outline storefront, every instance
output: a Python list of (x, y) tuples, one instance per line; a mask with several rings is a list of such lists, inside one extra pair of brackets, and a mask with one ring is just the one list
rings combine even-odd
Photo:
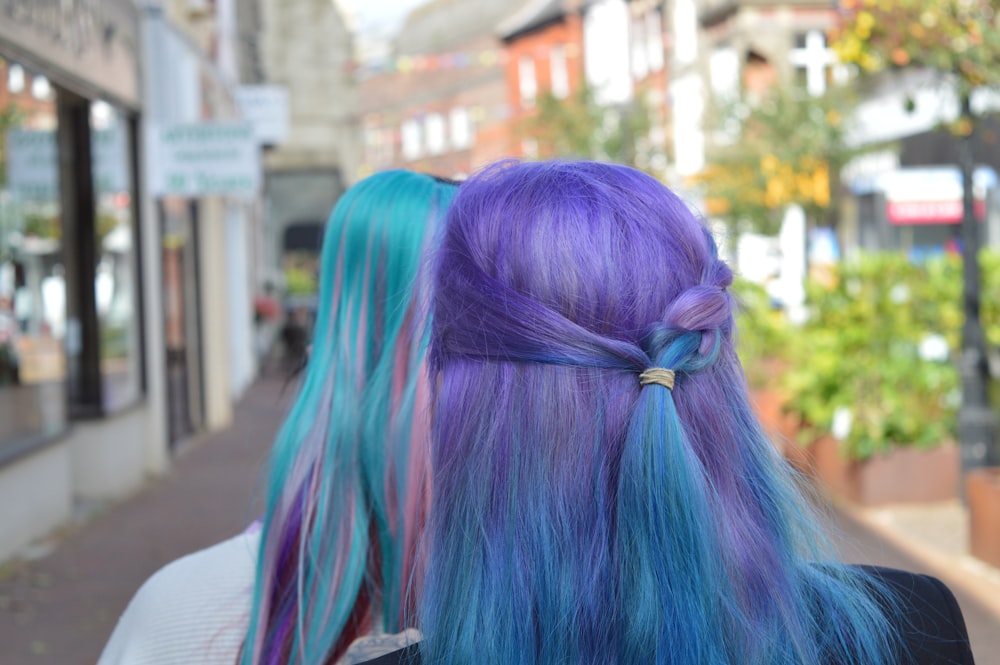
[[(141, 98), (139, 68), (139, 16), (128, 0), (0, 0), (0, 305), (0, 560), (33, 538), (47, 531), (68, 517), (75, 496), (115, 495), (140, 482), (145, 468), (142, 448), (117, 437), (126, 434), (140, 441), (146, 438), (144, 339), (140, 240), (138, 149)], [(116, 468), (102, 468), (106, 461), (97, 440), (116, 440)]]

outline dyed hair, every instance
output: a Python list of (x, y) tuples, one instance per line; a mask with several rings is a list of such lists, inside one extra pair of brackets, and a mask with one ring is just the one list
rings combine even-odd
[(390, 171), (371, 176), (347, 190), (330, 214), (322, 250), (317, 317), (310, 355), (297, 397), (278, 433), (269, 461), (269, 483), (250, 624), (240, 659), (241, 665), (318, 664), (335, 662), (354, 639), (374, 629), (397, 632), (403, 629), (403, 615), (412, 614), (412, 594), (420, 583), (414, 560), (429, 501), (428, 394), (425, 366), (427, 301), (419, 285), (423, 251), (455, 191), (453, 183), (406, 171)]
[[(623, 166), (586, 162), (494, 165), (463, 184), (448, 214), (435, 268), (430, 367), (436, 378), (432, 448), (434, 491), (428, 535), (430, 556), (419, 614), (424, 664), (579, 664), (583, 663), (880, 665), (895, 662), (893, 632), (878, 603), (876, 586), (853, 569), (833, 561), (788, 466), (780, 460), (751, 410), (742, 369), (733, 347), (732, 276), (705, 227), (673, 193), (649, 176)], [(639, 384), (639, 373), (652, 366), (675, 370), (675, 388)]]

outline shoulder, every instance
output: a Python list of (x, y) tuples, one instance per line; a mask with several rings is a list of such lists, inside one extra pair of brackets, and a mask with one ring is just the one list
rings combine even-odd
[(910, 657), (907, 662), (917, 665), (928, 663), (947, 663), (955, 665), (972, 665), (974, 661), (962, 612), (952, 591), (942, 582), (935, 577), (893, 569), (866, 566), (859, 568), (862, 572), (881, 584), (889, 596), (880, 596), (880, 601), (888, 616), (897, 626)]
[[(112, 665), (128, 663), (155, 665), (173, 663), (234, 663), (248, 623), (260, 533), (245, 533), (174, 561), (153, 574), (140, 588), (127, 606), (102, 654), (99, 665)], [(198, 660), (190, 660), (197, 653)]]
[(360, 665), (421, 665), (421, 661), (419, 649), (419, 645), (413, 644), (402, 649), (394, 651), (372, 660), (365, 661)]

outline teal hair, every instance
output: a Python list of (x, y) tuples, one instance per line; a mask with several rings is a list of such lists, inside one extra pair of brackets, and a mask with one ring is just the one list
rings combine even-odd
[(240, 660), (241, 665), (317, 664), (334, 662), (356, 637), (375, 629), (398, 633), (413, 606), (412, 595), (419, 586), (416, 551), (429, 499), (425, 363), (427, 298), (421, 284), (423, 250), (454, 194), (454, 184), (403, 170), (372, 175), (346, 191), (332, 211), (325, 233), (320, 266), (318, 311), (310, 355), (297, 397), (277, 436), (270, 458), (267, 495), (250, 623)]

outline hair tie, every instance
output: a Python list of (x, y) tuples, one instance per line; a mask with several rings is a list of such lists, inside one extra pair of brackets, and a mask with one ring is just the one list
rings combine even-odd
[(674, 387), (675, 377), (675, 371), (663, 368), (649, 368), (640, 373), (639, 380), (641, 386), (645, 386), (651, 384), (655, 384), (663, 386), (672, 391)]

